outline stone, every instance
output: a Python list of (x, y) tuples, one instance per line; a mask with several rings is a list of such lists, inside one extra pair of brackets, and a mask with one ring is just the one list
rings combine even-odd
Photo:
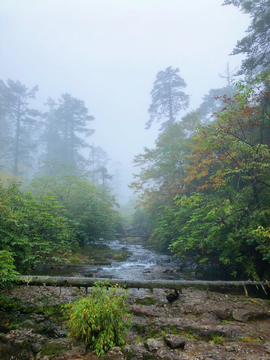
[(172, 351), (165, 349), (159, 349), (156, 354), (156, 359), (159, 360), (176, 360), (181, 358), (176, 354), (175, 355)]
[(151, 359), (152, 354), (148, 351), (147, 351), (142, 343), (136, 341), (128, 345), (125, 345), (123, 349), (122, 350), (123, 353), (126, 358), (131, 359), (134, 357), (136, 360), (147, 359)]
[(184, 349), (186, 342), (186, 338), (182, 337), (183, 336), (177, 335), (168, 334), (164, 336), (164, 339), (165, 343), (173, 349)]
[(219, 309), (213, 310), (213, 313), (216, 315), (218, 319), (224, 320), (226, 319), (232, 314), (232, 310), (228, 308), (223, 308), (225, 309)]
[(267, 341), (264, 345), (265, 352), (268, 354), (270, 354), (270, 340), (268, 343)]
[(100, 357), (100, 359), (105, 360), (124, 360), (124, 356), (122, 352), (121, 351), (120, 347), (113, 347), (105, 354)]
[(261, 318), (269, 316), (268, 312), (264, 311), (260, 312), (258, 309), (258, 311), (254, 311), (246, 309), (234, 309), (232, 315), (233, 319), (237, 321), (246, 323), (247, 322), (250, 320), (258, 318)]
[(145, 341), (145, 346), (147, 350), (151, 352), (155, 352), (161, 348), (164, 347), (164, 342), (162, 338), (156, 338), (158, 339), (149, 338), (151, 339), (147, 339), (146, 343)]

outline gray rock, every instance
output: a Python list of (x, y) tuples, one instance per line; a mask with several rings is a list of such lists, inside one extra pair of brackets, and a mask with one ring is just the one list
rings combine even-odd
[(184, 349), (186, 342), (186, 338), (183, 337), (179, 335), (174, 335), (168, 334), (164, 336), (164, 340), (167, 345), (174, 349), (179, 349), (177, 348)]
[(265, 352), (268, 354), (270, 354), (270, 340), (268, 343), (267, 341), (264, 345)]
[(124, 356), (122, 352), (121, 351), (120, 347), (112, 347), (106, 354), (101, 356), (100, 359), (105, 360), (124, 360)]
[(147, 350), (151, 352), (155, 352), (161, 348), (164, 347), (164, 342), (162, 338), (156, 338), (158, 339), (149, 338), (151, 339), (147, 339), (146, 343), (145, 341), (145, 346)]
[(172, 350), (162, 349), (161, 349), (157, 351), (156, 355), (156, 359), (159, 360), (175, 360), (180, 359), (179, 355), (175, 354), (174, 354)]
[(138, 342), (133, 342), (133, 343), (129, 345), (125, 345), (122, 351), (125, 357), (129, 358), (130, 359), (134, 358), (139, 360), (148, 359), (146, 358), (151, 359), (152, 354), (148, 351), (147, 351), (142, 343)]
[(217, 309), (212, 312), (217, 316), (218, 319), (224, 320), (226, 319), (231, 315), (232, 311), (231, 309), (227, 308), (223, 309)]
[(232, 315), (233, 319), (237, 321), (246, 323), (247, 322), (250, 320), (258, 318), (261, 318), (269, 316), (268, 312), (264, 311), (260, 312), (261, 311), (254, 311), (246, 309), (234, 309)]

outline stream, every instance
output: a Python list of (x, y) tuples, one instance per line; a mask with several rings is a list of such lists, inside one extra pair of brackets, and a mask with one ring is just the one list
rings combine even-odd
[(44, 267), (36, 268), (33, 274), (57, 276), (79, 276), (103, 278), (108, 278), (132, 280), (153, 280), (157, 279), (162, 280), (187, 280), (195, 277), (188, 272), (184, 272), (183, 265), (180, 260), (168, 255), (159, 254), (153, 250), (146, 249), (140, 241), (128, 240), (99, 240), (95, 245), (105, 245), (114, 250), (119, 250), (124, 249), (133, 254), (123, 261), (110, 260), (110, 264), (106, 265), (93, 265), (89, 264), (81, 265), (71, 265), (55, 267), (53, 269)]

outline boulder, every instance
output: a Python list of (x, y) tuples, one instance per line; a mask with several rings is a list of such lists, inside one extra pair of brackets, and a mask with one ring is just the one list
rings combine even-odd
[(172, 350), (163, 349), (161, 349), (157, 351), (156, 355), (156, 359), (159, 360), (178, 360), (180, 359), (179, 354), (174, 354)]
[(161, 348), (164, 347), (164, 343), (163, 338), (159, 338), (155, 339), (153, 338), (151, 338), (146, 340), (145, 344), (144, 344), (146, 349), (151, 352), (155, 352)]
[(129, 359), (133, 359), (133, 358), (137, 360), (151, 359), (152, 355), (151, 352), (147, 351), (142, 343), (136, 341), (128, 345), (125, 345), (122, 351), (125, 357)]
[(168, 334), (164, 336), (164, 339), (165, 343), (173, 349), (184, 349), (184, 348), (186, 344), (186, 338), (182, 337), (183, 336), (177, 335)]
[(266, 317), (265, 318), (269, 316), (269, 313), (266, 311), (260, 311), (259, 309), (256, 311), (255, 311), (248, 309), (234, 309), (232, 315), (233, 319), (237, 321), (246, 323), (251, 320), (254, 319), (262, 318)]
[(222, 308), (224, 309), (220, 308), (222, 309), (217, 309), (212, 311), (212, 313), (214, 313), (217, 317), (219, 319), (224, 320), (228, 318), (232, 313), (232, 310), (228, 308)]
[(120, 347), (114, 347), (110, 349), (106, 354), (101, 356), (100, 359), (105, 360), (124, 360), (124, 356), (122, 352), (121, 351)]

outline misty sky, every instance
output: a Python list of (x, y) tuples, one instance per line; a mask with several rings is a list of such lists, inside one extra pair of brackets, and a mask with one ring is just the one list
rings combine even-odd
[[(88, 141), (105, 149), (113, 161), (122, 161), (125, 183), (132, 181), (132, 172), (136, 172), (131, 163), (134, 156), (142, 151), (144, 146), (153, 147), (158, 133), (159, 124), (154, 125), (150, 130), (144, 130), (148, 117), (147, 111), (151, 101), (150, 94), (157, 72), (169, 66), (180, 68), (180, 74), (189, 86), (185, 90), (191, 97), (190, 111), (200, 105), (203, 96), (212, 88), (218, 88), (226, 85), (226, 80), (219, 78), (218, 73), (225, 74), (226, 65), (229, 61), (231, 70), (241, 63), (241, 57), (228, 55), (234, 47), (237, 41), (243, 37), (249, 24), (249, 17), (232, 6), (221, 6), (223, 0), (54, 0), (0, 0), (0, 78), (5, 81), (9, 78), (15, 81), (19, 80), (28, 87), (38, 84), (40, 89), (35, 106), (41, 110), (48, 96), (58, 99), (62, 93), (68, 93), (84, 101), (91, 114), (96, 118), (92, 125), (96, 132)], [(179, 118), (186, 113), (182, 112)]]

